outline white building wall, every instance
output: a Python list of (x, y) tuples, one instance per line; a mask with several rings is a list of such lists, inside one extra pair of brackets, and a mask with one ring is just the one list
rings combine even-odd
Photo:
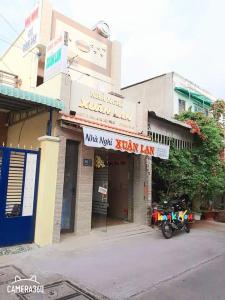
[(149, 111), (153, 111), (160, 115), (167, 117), (172, 117), (174, 109), (173, 106), (173, 101), (172, 96), (173, 98), (172, 81), (172, 73), (168, 73), (136, 84), (132, 86), (125, 87), (121, 91), (123, 95), (128, 97), (137, 103), (139, 101), (142, 103), (144, 112)]
[(0, 61), (0, 70), (11, 72), (19, 77), (22, 81), (21, 89), (24, 89), (28, 91), (33, 91), (36, 87), (37, 74), (38, 64), (38, 57), (34, 54), (38, 51), (35, 49), (24, 57), (23, 54), (22, 48), (24, 40), (24, 33), (21, 34), (15, 41), (12, 45), (5, 53), (2, 57)]

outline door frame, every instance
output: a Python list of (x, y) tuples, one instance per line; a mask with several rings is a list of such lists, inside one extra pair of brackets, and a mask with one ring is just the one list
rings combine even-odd
[[(63, 205), (64, 194), (65, 182), (65, 176), (66, 164), (66, 160), (67, 154), (66, 156), (67, 150), (67, 145), (69, 144), (73, 144), (77, 145), (77, 158), (76, 156), (77, 163), (77, 167), (74, 173), (74, 185), (72, 194), (72, 198), (70, 214), (70, 228), (66, 229), (65, 228), (61, 228), (60, 231), (62, 234), (65, 233), (73, 233), (75, 230), (75, 215), (76, 205), (77, 181), (78, 166), (79, 152), (79, 146), (80, 142), (72, 139), (67, 139), (66, 142), (65, 160), (64, 175), (63, 193), (62, 202), (62, 207)], [(61, 218), (62, 220), (62, 215)]]

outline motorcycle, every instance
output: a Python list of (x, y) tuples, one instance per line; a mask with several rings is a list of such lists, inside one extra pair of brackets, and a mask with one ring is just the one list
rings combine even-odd
[(169, 239), (174, 235), (175, 231), (184, 231), (187, 233), (191, 232), (190, 231), (190, 224), (193, 220), (193, 216), (191, 212), (190, 207), (187, 202), (186, 199), (180, 199), (176, 200), (173, 200), (169, 202), (165, 201), (164, 201), (162, 207), (158, 206), (153, 209), (152, 219), (152, 223), (153, 225), (157, 225), (161, 230), (163, 235), (166, 239)]

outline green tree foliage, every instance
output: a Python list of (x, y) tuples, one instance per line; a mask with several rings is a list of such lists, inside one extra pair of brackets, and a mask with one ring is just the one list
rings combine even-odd
[(212, 199), (213, 195), (222, 195), (225, 191), (225, 163), (220, 159), (220, 155), (224, 148), (224, 130), (214, 117), (208, 117), (201, 113), (194, 113), (189, 111), (177, 116), (177, 119), (191, 125), (194, 142), (192, 149), (182, 149), (178, 150), (172, 143), (170, 150), (170, 155), (169, 160), (165, 160), (155, 159), (153, 165), (153, 171), (163, 184), (160, 192), (162, 199), (171, 199), (186, 193), (192, 201), (195, 209), (199, 210), (200, 206)]
[[(225, 116), (225, 101), (221, 99), (219, 99), (213, 103), (211, 109), (211, 111), (215, 119), (218, 121), (221, 119), (224, 120)], [(225, 125), (224, 122), (223, 125)]]

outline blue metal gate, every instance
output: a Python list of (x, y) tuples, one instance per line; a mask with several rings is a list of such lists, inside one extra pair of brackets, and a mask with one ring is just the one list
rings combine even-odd
[(35, 219), (37, 195), (40, 152), (38, 151), (18, 149), (4, 147), (0, 147), (0, 247), (5, 246), (26, 243), (30, 243), (34, 241)]

